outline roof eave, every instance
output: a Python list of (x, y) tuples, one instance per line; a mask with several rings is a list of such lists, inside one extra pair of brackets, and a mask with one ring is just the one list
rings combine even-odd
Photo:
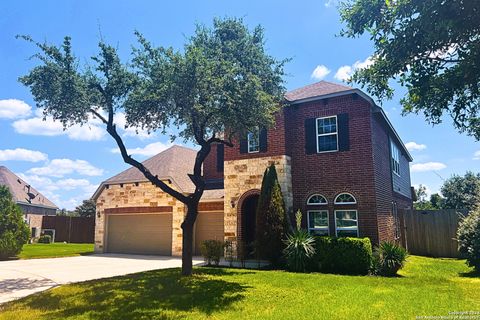
[(27, 202), (17, 200), (16, 203), (19, 204), (25, 205), (27, 206), (43, 208), (48, 209), (53, 209), (57, 210), (60, 208), (56, 206), (51, 206), (38, 204), (34, 204)]
[[(101, 183), (94, 193), (91, 198), (92, 200), (96, 201), (106, 185), (114, 185), (132, 183), (150, 182), (149, 180), (145, 178), (145, 179), (128, 180), (118, 181), (113, 181), (109, 182), (108, 180), (101, 182)], [(167, 180), (171, 181), (174, 186), (175, 186), (177, 190), (184, 194), (186, 194), (185, 193), (175, 181), (171, 176), (166, 176), (168, 177), (163, 177), (158, 179), (163, 181)]]

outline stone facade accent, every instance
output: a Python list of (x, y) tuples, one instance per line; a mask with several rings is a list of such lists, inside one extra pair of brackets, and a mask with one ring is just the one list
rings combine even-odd
[(41, 233), (42, 225), (43, 215), (37, 214), (26, 214), (26, 220), (31, 232), (32, 232), (32, 228), (36, 228), (36, 233), (35, 235), (31, 234), (32, 237), (35, 238), (39, 237)]
[[(184, 204), (164, 192), (149, 182), (141, 182), (137, 183), (127, 183), (123, 184), (109, 185), (108, 188), (104, 187), (97, 200), (97, 214), (95, 230), (95, 252), (102, 253), (105, 249), (105, 230), (106, 226), (105, 209), (110, 208), (143, 207), (147, 206), (152, 207), (170, 206), (173, 208), (172, 227), (172, 255), (176, 256), (180, 256), (182, 251), (182, 231), (181, 226), (186, 212)], [(170, 184), (171, 187), (175, 188), (175, 185)]]
[(291, 166), (290, 157), (285, 155), (273, 156), (245, 159), (225, 161), (224, 170), (225, 199), (224, 204), (225, 224), (224, 228), (225, 236), (225, 240), (233, 241), (237, 240), (237, 214), (239, 209), (239, 199), (248, 191), (254, 189), (260, 189), (265, 169), (273, 163), (276, 168), (286, 207), (286, 212), (290, 214), (293, 204)]

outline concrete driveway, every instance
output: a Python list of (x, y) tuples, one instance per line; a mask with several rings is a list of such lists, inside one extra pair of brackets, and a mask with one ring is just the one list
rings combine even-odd
[[(151, 270), (177, 267), (181, 267), (181, 258), (177, 257), (148, 256), (136, 255), (112, 254), (97, 254), (84, 256), (59, 258), (6, 261), (0, 262), (0, 303), (6, 302), (48, 289), (58, 285), (116, 276)], [(204, 262), (199, 258), (194, 258), (193, 265), (199, 265)]]

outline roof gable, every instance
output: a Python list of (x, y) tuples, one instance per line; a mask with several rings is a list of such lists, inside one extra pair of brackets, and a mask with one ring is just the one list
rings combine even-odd
[(312, 84), (290, 91), (285, 94), (285, 99), (290, 102), (295, 102), (307, 99), (311, 99), (317, 97), (343, 92), (353, 91), (354, 89), (348, 86), (340, 84), (325, 81), (321, 81), (316, 83)]
[(59, 208), (56, 205), (30, 185), (12, 172), (5, 166), (0, 166), (0, 185), (4, 185), (8, 187), (14, 199), (17, 203), (21, 203), (27, 205), (46, 207), (57, 209)]
[[(194, 166), (196, 154), (196, 150), (181, 146), (175, 145), (142, 162), (142, 163), (151, 173), (161, 179), (172, 179), (182, 192), (189, 193), (193, 192), (195, 187), (188, 176), (189, 173), (191, 173)], [(114, 184), (132, 182), (149, 181), (136, 167), (132, 167), (104, 181), (103, 184)]]

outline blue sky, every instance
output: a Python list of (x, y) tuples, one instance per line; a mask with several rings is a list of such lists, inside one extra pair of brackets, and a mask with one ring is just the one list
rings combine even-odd
[[(265, 28), (268, 52), (278, 58), (293, 58), (286, 68), (289, 75), (286, 79), (287, 89), (293, 89), (322, 79), (337, 82), (348, 76), (354, 68), (368, 65), (368, 57), (374, 52), (369, 38), (347, 39), (336, 36), (342, 28), (334, 0), (298, 1), (224, 1), (217, 0), (200, 1), (31, 1), (1, 1), (0, 6), (0, 117), (0, 163), (20, 175), (61, 207), (71, 209), (91, 195), (100, 182), (126, 168), (119, 155), (113, 152), (115, 145), (99, 123), (92, 121), (90, 127), (76, 127), (63, 132), (60, 125), (51, 121), (43, 122), (28, 90), (16, 80), (38, 62), (27, 60), (36, 50), (29, 43), (15, 39), (15, 34), (29, 34), (35, 39), (60, 44), (65, 35), (70, 35), (76, 54), (84, 61), (95, 54), (100, 33), (107, 42), (117, 45), (125, 60), (129, 57), (131, 45), (135, 44), (134, 30), (138, 30), (156, 45), (182, 47), (186, 37), (192, 34), (196, 22), (210, 24), (214, 17), (242, 17), (252, 28), (259, 23)], [(412, 185), (425, 184), (431, 192), (438, 192), (443, 180), (455, 173), (462, 174), (467, 170), (480, 171), (480, 146), (473, 138), (457, 133), (448, 118), (440, 125), (433, 127), (425, 122), (423, 116), (410, 115), (402, 118), (398, 101), (405, 91), (397, 85), (396, 97), (390, 101), (384, 101), (382, 105), (404, 142), (408, 144), (414, 159), (412, 166)], [(122, 132), (127, 145), (141, 161), (169, 145), (168, 138), (159, 134), (148, 136), (142, 133), (138, 136), (128, 130)]]

